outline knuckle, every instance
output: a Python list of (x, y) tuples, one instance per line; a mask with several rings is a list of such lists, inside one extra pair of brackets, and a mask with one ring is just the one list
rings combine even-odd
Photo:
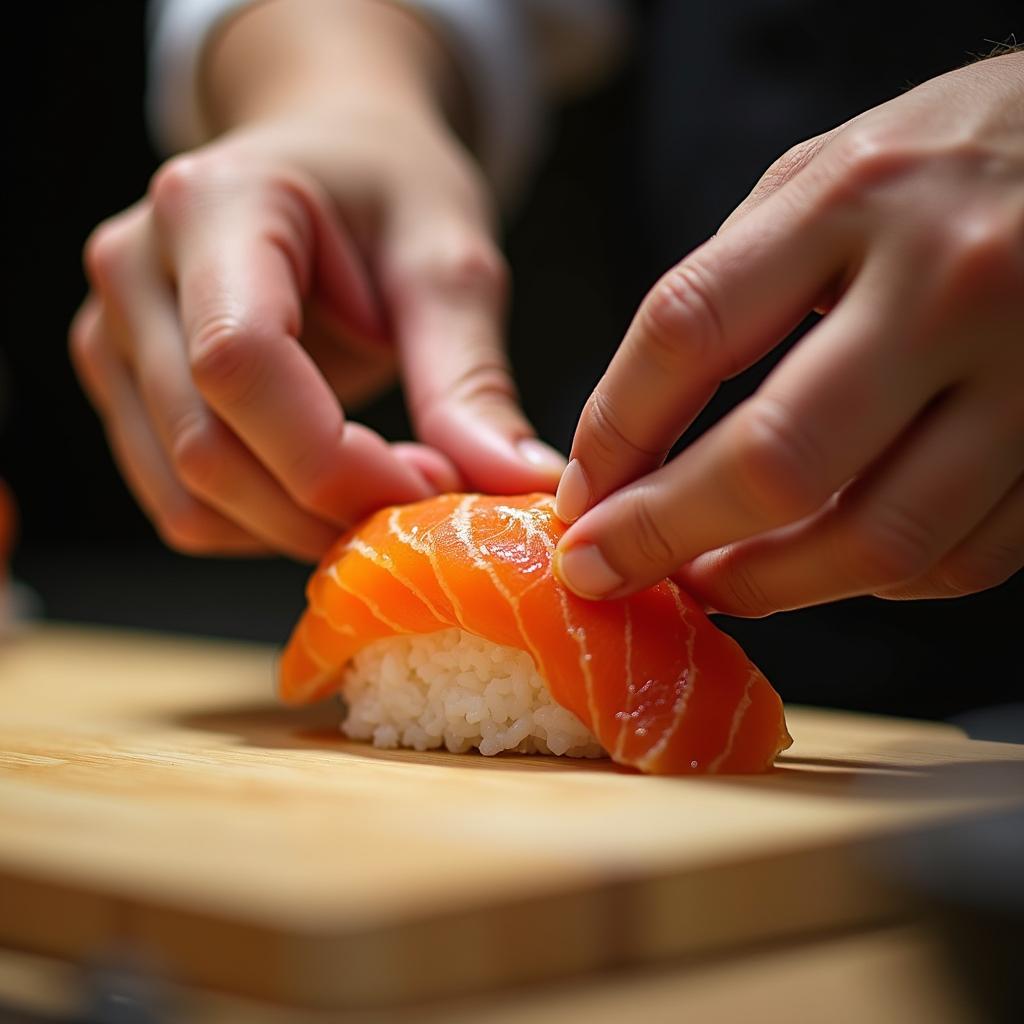
[(626, 524), (626, 534), (631, 540), (631, 564), (656, 570), (664, 574), (677, 566), (677, 546), (668, 526), (652, 505), (651, 494), (647, 488), (639, 488), (632, 494), (627, 507)]
[(205, 394), (214, 394), (226, 401), (243, 402), (258, 385), (261, 369), (261, 353), (267, 340), (264, 331), (233, 318), (219, 317), (208, 321), (197, 330), (189, 354), (191, 375), (198, 389)]
[(180, 209), (191, 202), (199, 192), (205, 188), (209, 179), (210, 167), (210, 159), (200, 154), (186, 153), (172, 158), (164, 163), (153, 176), (149, 184), (148, 194), (158, 212), (169, 213)]
[(496, 357), (482, 362), (476, 362), (455, 378), (448, 387), (445, 397), (450, 400), (454, 399), (462, 404), (471, 403), (482, 404), (495, 401), (503, 404), (516, 398), (516, 390), (508, 367), (501, 358)]
[(880, 184), (901, 173), (913, 158), (905, 145), (883, 128), (869, 124), (858, 124), (844, 130), (830, 146), (844, 170), (845, 183), (857, 189), (867, 188)]
[(947, 227), (947, 245), (951, 252), (954, 281), (962, 289), (970, 291), (1008, 288), (1009, 293), (1019, 295), (1024, 285), (1024, 241), (1004, 217), (985, 214), (965, 217)]
[(893, 504), (873, 509), (870, 513), (851, 525), (844, 538), (845, 558), (851, 578), (863, 585), (870, 591), (879, 587), (907, 582), (926, 573), (932, 564), (932, 532), (917, 514)]
[(117, 216), (101, 222), (91, 233), (86, 241), (83, 251), (83, 260), (87, 276), (97, 289), (106, 292), (113, 287), (129, 253), (128, 225), (123, 217)]
[(739, 417), (732, 463), (734, 487), (742, 502), (762, 519), (766, 517), (773, 523), (781, 524), (793, 521), (816, 510), (829, 496), (822, 482), (825, 478), (825, 460), (818, 443), (798, 418), (780, 401), (766, 397), (752, 399)]
[(791, 146), (769, 166), (758, 185), (758, 191), (765, 192), (772, 191), (791, 179), (818, 153), (827, 140), (827, 136), (816, 136)]
[(750, 570), (736, 559), (725, 555), (719, 565), (718, 585), (721, 589), (721, 596), (715, 595), (715, 606), (719, 611), (751, 618), (767, 616), (776, 610), (757, 578)]
[(640, 314), (640, 336), (644, 339), (645, 355), (674, 376), (684, 365), (719, 349), (724, 335), (722, 321), (705, 272), (698, 262), (692, 258), (679, 264), (662, 277), (643, 304)]
[(483, 295), (497, 302), (504, 302), (509, 286), (509, 273), (505, 259), (492, 241), (485, 236), (469, 232), (458, 232), (440, 240), (409, 267), (407, 273), (421, 286), (452, 299)]
[(213, 422), (205, 417), (194, 417), (179, 426), (174, 433), (170, 452), (172, 464), (178, 477), (190, 489), (205, 494), (215, 490), (222, 479), (225, 462), (225, 453)]
[(443, 447), (450, 425), (450, 416), (468, 407), (478, 410), (513, 410), (518, 400), (517, 391), (508, 367), (499, 356), (480, 362), (475, 362), (446, 384), (443, 391), (439, 389), (410, 397), (411, 403), (410, 410), (418, 431), (424, 440)]
[(645, 460), (662, 457), (664, 452), (648, 450), (633, 440), (622, 423), (612, 400), (599, 383), (589, 398), (583, 416), (592, 453), (601, 463), (616, 465), (621, 458), (624, 450)]

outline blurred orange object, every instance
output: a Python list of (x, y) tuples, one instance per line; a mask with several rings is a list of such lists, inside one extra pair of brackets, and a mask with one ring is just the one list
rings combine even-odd
[(9, 560), (14, 543), (17, 521), (17, 509), (12, 493), (2, 479), (0, 479), (0, 636), (6, 631), (13, 619)]
[(7, 485), (0, 478), (0, 570), (5, 578), (7, 574), (8, 563), (13, 546), (17, 520), (17, 511), (13, 496)]

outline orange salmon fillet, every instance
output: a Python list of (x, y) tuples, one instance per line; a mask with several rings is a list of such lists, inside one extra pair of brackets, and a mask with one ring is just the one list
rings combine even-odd
[(340, 690), (345, 665), (360, 648), (387, 635), (428, 633), (457, 626), (484, 639), (529, 652), (554, 701), (578, 716), (616, 762), (655, 774), (748, 773), (768, 770), (778, 753), (790, 745), (781, 698), (734, 640), (716, 628), (690, 596), (669, 579), (627, 598), (600, 602), (583, 600), (562, 586), (552, 572), (552, 554), (566, 526), (554, 515), (552, 497), (542, 494), (508, 497), (451, 493), (413, 504), (383, 509), (340, 538), (312, 575), (307, 588), (308, 605), (280, 660), (280, 694), (287, 703), (310, 703)]

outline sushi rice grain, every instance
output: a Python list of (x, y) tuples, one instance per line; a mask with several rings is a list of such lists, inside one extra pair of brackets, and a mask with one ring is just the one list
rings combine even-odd
[(380, 748), (409, 747), (420, 751), (443, 748), (459, 754), (476, 748), (484, 756), (507, 751), (601, 758), (605, 753), (593, 735), (574, 714), (554, 702), (528, 653), (496, 644), (455, 627), (426, 634), (390, 636), (369, 644), (355, 654), (345, 673), (341, 691), (348, 710), (342, 729), (351, 739), (370, 740)]

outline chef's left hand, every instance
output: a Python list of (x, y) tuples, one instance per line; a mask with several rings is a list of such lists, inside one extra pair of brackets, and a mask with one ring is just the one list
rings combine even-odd
[[(618, 352), (584, 409), (556, 502), (560, 517), (574, 523), (559, 546), (556, 570), (571, 589), (586, 597), (622, 596), (671, 574), (711, 609), (749, 617), (860, 594), (897, 598), (947, 597), (984, 590), (1007, 579), (1024, 564), (1024, 54), (1014, 52), (944, 75), (791, 150), (776, 163), (716, 235), (666, 274), (645, 298)], [(756, 393), (668, 464), (665, 454), (722, 381), (759, 359), (815, 307), (827, 313), (781, 362)]]

